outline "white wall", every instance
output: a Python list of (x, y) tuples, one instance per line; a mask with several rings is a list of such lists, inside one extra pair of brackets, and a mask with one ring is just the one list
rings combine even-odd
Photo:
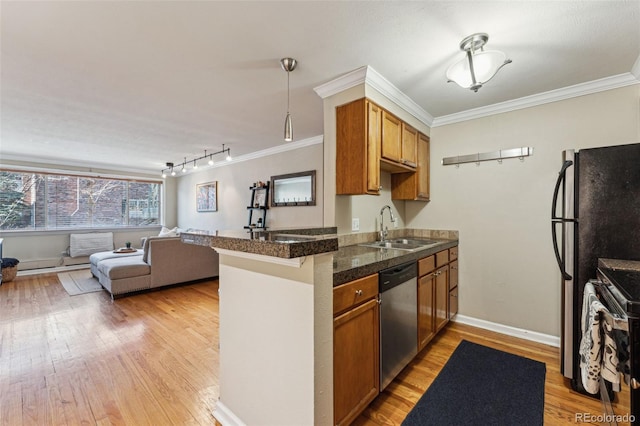
[[(405, 210), (409, 227), (440, 229), (456, 229), (460, 231), (460, 313), (467, 316), (557, 336), (560, 332), (560, 276), (553, 253), (550, 225), (552, 194), (562, 159), (561, 154), (564, 149), (603, 146), (640, 142), (640, 84), (474, 120), (433, 128), (431, 135), (431, 202), (426, 205), (408, 201)], [(498, 162), (484, 162), (479, 165), (443, 166), (439, 163), (443, 157), (468, 154), (531, 145), (535, 153), (523, 161), (514, 159)]]
[[(316, 206), (270, 207), (267, 212), (267, 227), (274, 228), (312, 226), (323, 226), (323, 147), (322, 143), (314, 143), (299, 148), (247, 160), (239, 158), (230, 163), (177, 178), (177, 225), (181, 228), (193, 228), (213, 231), (218, 230), (241, 229), (248, 224), (248, 210), (251, 193), (249, 189), (255, 181), (269, 181), (271, 176), (312, 170), (316, 170)], [(218, 181), (218, 210), (214, 212), (197, 212), (195, 197), (196, 184)]]

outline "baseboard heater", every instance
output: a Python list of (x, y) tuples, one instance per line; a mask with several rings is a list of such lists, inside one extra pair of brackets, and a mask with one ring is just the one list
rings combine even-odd
[(70, 234), (70, 240), (69, 253), (70, 257), (87, 256), (97, 252), (113, 250), (114, 248), (113, 239), (113, 235), (112, 231), (107, 233), (94, 233), (74, 234)]

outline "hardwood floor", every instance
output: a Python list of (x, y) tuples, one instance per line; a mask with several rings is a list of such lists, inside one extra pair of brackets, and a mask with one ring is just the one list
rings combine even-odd
[[(59, 283), (56, 274), (19, 277), (0, 286), (0, 425), (64, 425), (97, 424), (154, 425), (214, 425), (212, 412), (218, 397), (218, 284), (216, 280), (134, 295), (112, 301), (105, 291), (70, 297)], [(460, 341), (464, 339), (544, 362), (547, 367), (545, 390), (545, 425), (560, 425), (589, 422), (576, 422), (577, 412), (601, 416), (601, 402), (572, 392), (559, 374), (559, 349), (451, 322), (356, 420), (355, 425), (399, 425), (436, 376)], [(616, 407), (616, 414), (628, 413), (628, 391), (622, 393)]]
[(154, 425), (213, 424), (212, 411), (218, 398), (218, 305), (217, 280), (124, 297), (112, 302), (106, 291), (70, 297), (58, 281), (56, 273), (36, 276), (19, 277), (0, 286), (0, 425), (62, 425), (103, 424)]

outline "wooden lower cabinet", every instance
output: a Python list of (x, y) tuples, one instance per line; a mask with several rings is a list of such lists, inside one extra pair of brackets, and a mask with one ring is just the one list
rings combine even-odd
[(435, 277), (433, 273), (430, 273), (419, 278), (418, 283), (418, 349), (420, 352), (435, 335), (434, 316)]
[[(450, 261), (449, 278), (449, 287), (450, 291), (449, 302), (449, 320), (458, 313), (458, 269), (457, 250), (456, 246), (455, 255), (455, 260)], [(451, 249), (450, 250), (450, 257), (451, 255)]]
[(418, 267), (418, 351), (422, 350), (429, 342), (448, 322), (451, 317), (457, 313), (457, 297), (458, 293), (457, 284), (458, 280), (457, 269), (457, 247), (441, 251), (419, 260)]
[(449, 319), (449, 313), (448, 309), (449, 305), (449, 284), (448, 280), (449, 270), (449, 265), (444, 265), (436, 271), (435, 284), (435, 334), (445, 326)]
[(450, 290), (449, 303), (449, 318), (451, 318), (458, 313), (458, 289), (457, 287), (455, 288)]
[[(355, 297), (354, 306), (350, 306), (334, 317), (334, 420), (336, 425), (349, 424), (358, 416), (379, 393), (379, 306), (377, 297), (361, 300)], [(336, 306), (335, 302), (337, 294), (343, 301), (345, 293), (353, 293), (357, 295), (367, 295), (367, 287), (371, 287), (374, 281), (377, 290), (378, 274), (334, 288), (334, 315)]]

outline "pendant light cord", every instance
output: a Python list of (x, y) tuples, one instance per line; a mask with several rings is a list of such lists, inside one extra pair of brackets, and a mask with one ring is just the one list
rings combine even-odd
[(289, 114), (290, 110), (290, 71), (287, 71), (287, 110), (287, 114)]

